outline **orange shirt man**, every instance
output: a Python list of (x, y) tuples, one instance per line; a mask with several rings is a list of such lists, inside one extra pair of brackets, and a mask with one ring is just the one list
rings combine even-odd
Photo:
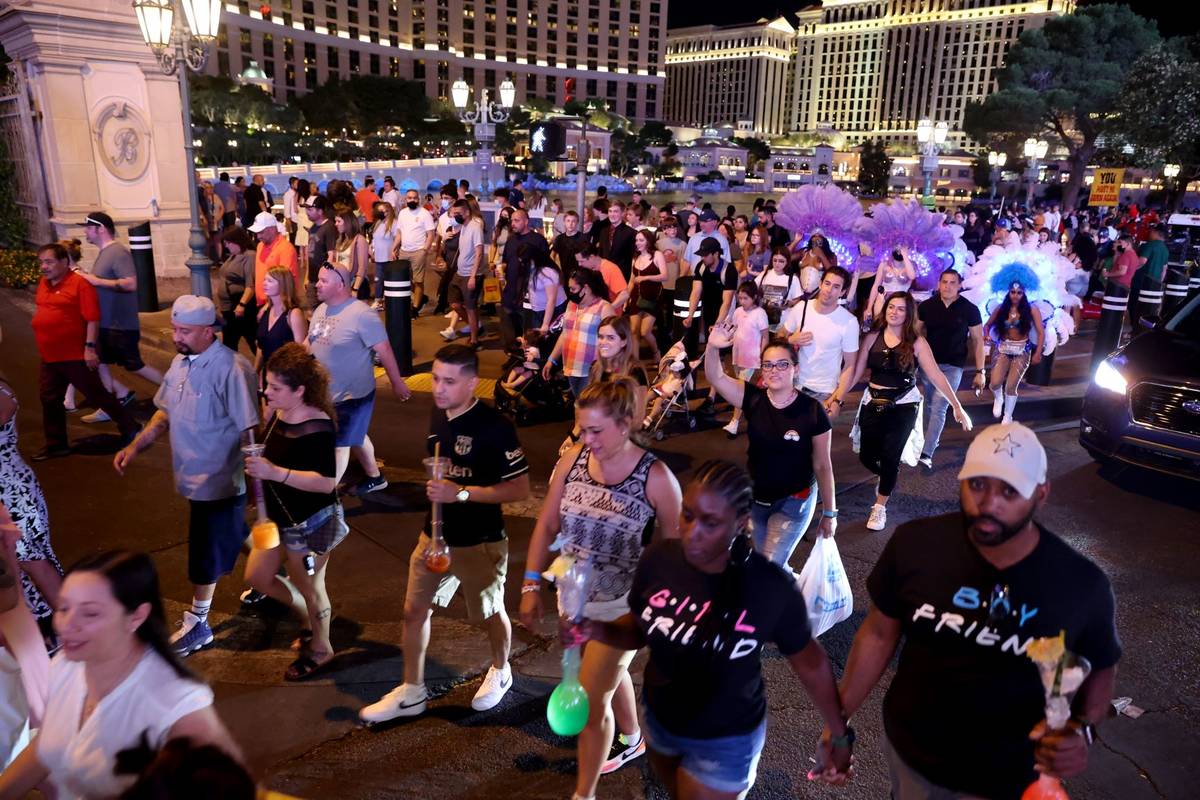
[(373, 180), (355, 193), (355, 200), (360, 214), (368, 220), (373, 220), (373, 206), (381, 201), (379, 196), (374, 189), (374, 184)]
[(264, 305), (267, 301), (263, 285), (268, 270), (277, 267), (287, 268), (292, 274), (298, 288), (303, 285), (300, 278), (297, 252), (295, 248), (279, 230), (277, 222), (273, 216), (266, 211), (256, 217), (254, 223), (248, 230), (256, 235), (259, 241), (255, 256), (255, 294), (257, 305)]

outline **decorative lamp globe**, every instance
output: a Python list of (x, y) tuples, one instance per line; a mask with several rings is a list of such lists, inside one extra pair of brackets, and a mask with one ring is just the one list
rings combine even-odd
[(162, 53), (170, 44), (174, 22), (174, 9), (172, 0), (135, 0), (133, 6), (144, 41), (148, 44), (155, 53)]
[(462, 78), (454, 82), (451, 89), (452, 100), (456, 108), (461, 110), (466, 108), (470, 91), (468, 84)]
[(201, 44), (207, 44), (216, 40), (218, 35), (220, 22), (221, 4), (220, 0), (180, 0), (189, 29), (194, 39)]
[(516, 88), (511, 79), (507, 78), (501, 84), (499, 88), (500, 101), (503, 108), (512, 108), (515, 101)]

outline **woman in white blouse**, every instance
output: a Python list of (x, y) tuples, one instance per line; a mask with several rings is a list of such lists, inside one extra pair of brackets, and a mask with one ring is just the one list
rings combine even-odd
[(57, 789), (60, 800), (88, 800), (118, 796), (134, 782), (134, 777), (113, 774), (118, 752), (139, 747), (143, 734), (152, 748), (159, 749), (170, 739), (189, 736), (196, 744), (213, 744), (240, 759), (240, 754), (212, 706), (213, 692), (182, 665), (169, 648), (157, 575), (150, 557), (141, 553), (114, 551), (84, 559), (67, 574), (53, 622), (63, 649), (51, 662), (49, 695), (39, 735), (0, 777), (0, 800), (16, 800), (48, 778)]

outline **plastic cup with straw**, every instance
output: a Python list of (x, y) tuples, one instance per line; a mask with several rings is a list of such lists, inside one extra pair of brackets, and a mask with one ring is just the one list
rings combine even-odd
[[(261, 479), (255, 478), (250, 478), (251, 486), (255, 501), (256, 519), (251, 530), (252, 545), (255, 549), (268, 550), (278, 546), (280, 542), (280, 536), (277, 524), (269, 518), (266, 509), (264, 491)], [(245, 457), (262, 457), (265, 450), (265, 444), (255, 443), (252, 431), (250, 435), (251, 442), (240, 449)]]

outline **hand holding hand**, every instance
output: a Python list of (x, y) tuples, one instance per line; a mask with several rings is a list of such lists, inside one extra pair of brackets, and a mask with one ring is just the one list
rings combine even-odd
[(853, 777), (853, 767), (854, 759), (850, 748), (833, 748), (832, 743), (832, 735), (827, 727), (822, 733), (817, 745), (815, 756), (815, 766), (808, 772), (808, 780), (819, 780), (832, 785), (843, 785)]

